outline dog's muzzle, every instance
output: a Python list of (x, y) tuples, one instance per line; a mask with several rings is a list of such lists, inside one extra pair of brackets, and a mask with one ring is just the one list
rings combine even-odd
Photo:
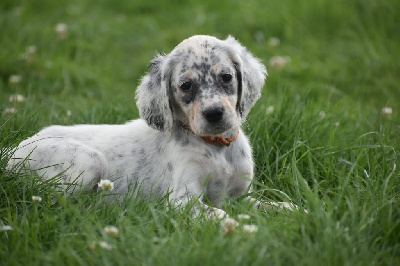
[(208, 122), (212, 123), (216, 123), (220, 122), (223, 118), (224, 113), (224, 109), (220, 107), (215, 108), (209, 109), (203, 112), (203, 115)]

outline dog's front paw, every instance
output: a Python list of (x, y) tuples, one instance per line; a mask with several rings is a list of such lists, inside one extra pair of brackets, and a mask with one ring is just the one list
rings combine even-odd
[(267, 203), (263, 203), (263, 208), (267, 210), (286, 211), (290, 211), (299, 210), (299, 207), (296, 205), (292, 203), (286, 202), (265, 202)]
[(228, 217), (228, 214), (224, 211), (220, 209), (211, 207), (207, 209), (206, 216), (209, 219), (223, 219), (224, 217)]
[[(300, 209), (296, 204), (289, 202), (279, 202), (267, 201), (263, 201), (257, 200), (251, 197), (245, 198), (250, 201), (257, 208), (261, 210), (268, 211), (276, 211), (280, 212), (291, 211), (300, 210)], [(309, 212), (307, 210), (303, 210), (304, 214)]]
[[(269, 202), (264, 202), (261, 204), (261, 208), (266, 211), (276, 211), (280, 212), (291, 211), (295, 211), (295, 210), (299, 211), (301, 209), (296, 204), (289, 202), (273, 202), (267, 201)], [(308, 211), (304, 209), (303, 211), (304, 213), (308, 213)]]

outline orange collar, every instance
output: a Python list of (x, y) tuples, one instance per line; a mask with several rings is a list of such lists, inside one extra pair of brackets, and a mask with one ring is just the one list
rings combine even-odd
[[(229, 145), (230, 147), (230, 143), (236, 140), (239, 134), (239, 129), (237, 132), (234, 137), (229, 138), (225, 138), (222, 136), (198, 136), (201, 138), (207, 143), (212, 144), (224, 145), (228, 147)], [(189, 126), (182, 124), (182, 127), (193, 134), (197, 136), (189, 127)]]

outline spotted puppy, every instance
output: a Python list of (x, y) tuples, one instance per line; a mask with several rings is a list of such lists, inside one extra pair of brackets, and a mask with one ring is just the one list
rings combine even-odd
[(193, 215), (197, 215), (203, 210), (209, 215), (224, 216), (225, 212), (214, 207), (209, 207), (206, 202), (218, 207), (225, 197), (240, 197), (248, 188), (253, 177), (253, 166), (252, 151), (249, 141), (240, 127), (252, 107), (259, 98), (267, 72), (263, 64), (232, 37), (222, 40), (209, 36), (194, 36), (183, 41), (169, 55), (159, 55), (152, 60), (148, 69), (148, 74), (143, 77), (137, 91), (136, 97), (141, 119), (131, 121), (122, 125), (95, 125), (51, 126), (22, 142), (17, 149), (9, 165), (13, 166), (21, 164), (48, 179), (61, 173), (65, 182), (79, 180), (80, 188), (93, 187), (102, 179), (108, 179), (114, 182), (114, 192), (126, 193), (130, 184), (137, 185), (136, 193), (147, 195), (153, 194), (161, 196), (169, 192), (170, 201), (176, 204), (185, 206), (192, 198), (200, 200), (193, 208)]

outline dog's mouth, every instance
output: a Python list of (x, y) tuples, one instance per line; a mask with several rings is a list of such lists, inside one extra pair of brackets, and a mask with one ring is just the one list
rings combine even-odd
[(205, 130), (201, 132), (198, 133), (199, 136), (219, 136), (224, 135), (227, 131), (231, 130), (231, 128), (227, 128), (223, 126), (217, 126), (211, 125), (213, 126), (207, 126)]
[(214, 137), (229, 135), (232, 132), (236, 132), (238, 128), (234, 127), (231, 123), (224, 123), (220, 122), (218, 123), (208, 123), (203, 127), (201, 128), (191, 127), (191, 130), (197, 135), (203, 137), (209, 137), (207, 136)]
[(230, 143), (236, 140), (239, 134), (239, 129), (231, 129), (222, 131), (222, 129), (220, 133), (207, 133), (199, 134), (192, 130), (189, 126), (182, 124), (182, 127), (193, 134), (203, 139), (206, 143), (230, 146)]

